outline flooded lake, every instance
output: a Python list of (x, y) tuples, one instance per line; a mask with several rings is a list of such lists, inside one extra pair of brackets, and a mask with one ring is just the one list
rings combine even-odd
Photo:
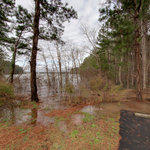
[[(48, 82), (46, 73), (38, 73), (37, 76), (37, 81), (38, 95), (42, 98), (44, 98), (61, 92), (65, 87), (67, 83), (73, 84), (74, 87), (77, 87), (77, 76), (79, 81), (79, 78), (80, 80), (79, 75), (64, 73), (63, 72), (62, 79), (62, 90), (61, 88), (60, 81), (60, 77), (58, 73), (49, 73), (50, 81), (50, 85), (47, 84), (49, 84)], [(30, 74), (28, 73), (20, 75), (15, 75), (14, 84), (14, 89), (16, 94), (25, 95), (29, 95), (30, 93)]]
[[(112, 140), (113, 136), (116, 141), (118, 136), (120, 136), (120, 140), (118, 140), (118, 147), (114, 146), (114, 149), (125, 150), (150, 150), (150, 117), (144, 117), (146, 116), (150, 116), (150, 103), (148, 102), (135, 103), (134, 101), (124, 102), (106, 103), (102, 103), (97, 106), (89, 105), (76, 106), (72, 108), (69, 108), (61, 103), (62, 96), (59, 92), (59, 82), (55, 85), (56, 90), (52, 88), (55, 87), (48, 88), (45, 75), (41, 74), (42, 75), (38, 75), (38, 93), (40, 98), (40, 102), (38, 105), (34, 103), (32, 108), (28, 107), (29, 108), (22, 107), (20, 99), (13, 102), (5, 102), (0, 105), (0, 122), (9, 122), (13, 125), (18, 126), (24, 124), (30, 125), (39, 126), (49, 127), (57, 124), (57, 128), (66, 136), (72, 132), (74, 132), (70, 135), (74, 138), (78, 134), (77, 129), (81, 128), (83, 133), (90, 123), (90, 127), (94, 129), (97, 128), (96, 134), (99, 134), (97, 126), (100, 125), (100, 129), (103, 124), (106, 128), (104, 131), (104, 135), (107, 136), (105, 143), (106, 141), (109, 142), (108, 137)], [(19, 79), (15, 79), (14, 89), (16, 94), (29, 96), (30, 92), (30, 86), (28, 76), (24, 75)], [(115, 126), (115, 130), (108, 131), (107, 126), (109, 122)], [(77, 83), (74, 76), (69, 78), (73, 78), (72, 82), (77, 88)], [(100, 136), (99, 139), (95, 139), (95, 141), (102, 141)], [(72, 127), (76, 127), (74, 131), (72, 131)], [(103, 146), (101, 149), (104, 150)]]

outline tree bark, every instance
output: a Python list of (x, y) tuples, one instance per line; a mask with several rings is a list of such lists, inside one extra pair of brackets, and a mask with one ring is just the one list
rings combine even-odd
[(62, 93), (63, 82), (62, 79), (63, 81), (62, 77), (63, 79), (62, 74), (62, 67), (61, 56), (60, 51), (58, 45), (58, 43), (56, 43), (57, 55), (58, 62), (59, 68), (59, 74), (60, 78), (59, 82), (60, 88), (60, 92)]
[(136, 69), (135, 62), (135, 53), (133, 53), (135, 52), (131, 53), (131, 64), (132, 62), (131, 70), (131, 83), (132, 87), (135, 87), (135, 67)]
[(142, 33), (141, 31), (142, 35), (142, 57), (143, 71), (143, 89), (146, 89), (147, 88), (148, 74), (148, 66), (147, 68), (148, 65), (147, 60), (148, 60), (147, 56), (147, 52), (148, 48), (147, 50), (148, 45), (147, 34), (147, 23), (145, 23), (142, 19), (141, 23), (141, 27)]
[[(119, 73), (118, 78), (119, 76), (119, 82), (121, 86), (123, 86), (122, 77), (122, 66), (119, 66)], [(121, 64), (123, 62), (123, 58), (121, 56)]]
[(77, 85), (79, 83), (78, 70), (76, 62), (76, 59), (74, 55), (75, 52), (72, 50), (71, 54), (73, 62), (74, 69), (75, 71), (77, 81)]
[(35, 9), (34, 24), (33, 31), (34, 29), (33, 41), (33, 45), (32, 49), (31, 60), (30, 64), (31, 70), (30, 69), (31, 73), (31, 78), (30, 82), (31, 86), (31, 101), (35, 101), (37, 102), (39, 101), (37, 91), (36, 75), (36, 60), (38, 48), (38, 42), (39, 32), (39, 28), (40, 12), (40, 0), (35, 0)]
[(11, 67), (10, 78), (10, 82), (12, 85), (13, 82), (15, 70), (15, 65), (16, 57), (17, 49), (16, 45), (15, 45), (13, 54), (11, 63)]
[(142, 101), (142, 87), (141, 80), (141, 76), (142, 66), (141, 68), (142, 64), (141, 51), (140, 43), (139, 38), (140, 40), (140, 33), (139, 22), (138, 18), (139, 20), (139, 13), (135, 12), (134, 22), (136, 26), (135, 35), (135, 57), (136, 61), (135, 59), (136, 63), (136, 99)]
[(44, 52), (43, 53), (42, 55), (45, 63), (46, 75), (47, 73), (48, 86), (48, 87), (50, 91), (51, 83), (49, 72), (48, 66)]
[(129, 55), (129, 53), (127, 53), (127, 64), (128, 64), (127, 69), (127, 75), (126, 86), (128, 90), (130, 87), (130, 67), (128, 63), (128, 62), (130, 62)]
[(22, 35), (22, 31), (23, 32), (22, 30), (18, 38), (18, 39), (15, 44), (14, 46), (14, 50), (11, 63), (11, 67), (10, 78), (10, 82), (12, 85), (13, 82), (15, 70), (15, 65), (16, 59), (17, 49), (20, 39)]

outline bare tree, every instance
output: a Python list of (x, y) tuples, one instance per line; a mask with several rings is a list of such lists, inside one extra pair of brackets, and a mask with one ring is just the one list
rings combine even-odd
[(48, 50), (49, 48), (50, 59), (52, 59), (52, 65), (51, 63), (52, 67), (51, 65), (52, 69), (52, 83), (53, 87), (57, 93), (56, 80), (56, 76), (55, 76), (57, 72), (58, 77), (57, 77), (59, 81), (59, 73), (58, 69), (57, 64), (55, 61), (53, 54), (51, 53), (51, 49), (49, 46)]
[[(91, 29), (86, 25), (82, 24), (81, 26), (81, 30), (89, 46), (86, 46), (86, 53), (90, 53), (89, 54), (94, 56), (96, 60), (98, 66), (99, 64), (99, 55), (97, 53), (97, 30), (95, 28)], [(91, 50), (89, 51), (91, 52), (87, 52), (87, 49)]]
[(88, 42), (92, 47), (92, 50), (95, 50), (96, 49), (97, 37), (97, 30), (93, 28), (94, 29), (91, 29), (87, 26), (83, 24), (81, 26), (81, 30), (83, 34)]
[(60, 48), (57, 42), (55, 43), (57, 54), (57, 56), (59, 68), (59, 73), (60, 81), (59, 79), (60, 92), (62, 92), (63, 84), (63, 82), (62, 79), (63, 81), (62, 77), (63, 79), (62, 74), (62, 62), (61, 55)]
[(47, 77), (48, 85), (49, 90), (50, 90), (51, 84), (49, 72), (48, 65), (45, 54), (44, 53), (43, 51), (42, 56), (45, 63), (45, 68)]

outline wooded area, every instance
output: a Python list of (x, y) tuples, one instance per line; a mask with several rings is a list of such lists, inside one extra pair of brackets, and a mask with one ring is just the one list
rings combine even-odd
[(86, 68), (87, 72), (89, 68), (88, 64), (92, 66), (92, 68), (98, 69), (100, 68), (101, 73), (109, 80), (113, 80), (117, 84), (121, 85), (125, 88), (129, 89), (130, 88), (136, 88), (137, 100), (142, 100), (142, 90), (148, 88), (150, 84), (150, 35), (149, 30), (150, 26), (149, 22), (150, 18), (149, 2), (143, 0), (136, 1), (132, 0), (128, 1), (121, 0), (116, 2), (110, 1), (105, 5), (105, 7), (99, 10), (100, 14), (99, 22), (101, 23), (101, 27), (99, 31), (98, 40), (94, 47), (93, 46), (94, 51), (83, 63), (80, 67)]
[(150, 150), (150, 92), (150, 0), (64, 0), (0, 0), (0, 149), (23, 150), (82, 150), (121, 150), (125, 149), (132, 150)]
[[(99, 19), (100, 27), (98, 30), (98, 36), (94, 35), (85, 26), (81, 26), (83, 34), (92, 46), (92, 50), (87, 58), (82, 62), (77, 65), (78, 59), (73, 56), (77, 55), (72, 51), (73, 66), (72, 67), (76, 74), (80, 74), (82, 80), (82, 76), (88, 72), (98, 72), (107, 80), (108, 84), (113, 81), (115, 85), (120, 85), (124, 88), (136, 88), (136, 94), (137, 100), (142, 100), (142, 90), (148, 88), (150, 84), (150, 46), (149, 25), (150, 16), (149, 1), (145, 0), (119, 0), (117, 1), (106, 1), (104, 7), (99, 9)], [(65, 44), (61, 37), (63, 33), (64, 29), (63, 23), (70, 20), (72, 18), (77, 18), (77, 13), (72, 7), (68, 7), (68, 5), (61, 2), (52, 0), (51, 2), (46, 1), (34, 0), (35, 8), (34, 13), (29, 12), (29, 11), (21, 6), (15, 6), (15, 0), (10, 1), (8, 0), (2, 0), (0, 8), (1, 14), (0, 35), (1, 59), (7, 58), (6, 52), (8, 51), (12, 53), (10, 77), (10, 83), (13, 83), (16, 59), (16, 55), (27, 55), (30, 57), (31, 87), (31, 100), (38, 102), (36, 74), (37, 54), (39, 48), (38, 46), (39, 40), (42, 40), (51, 42), (56, 41), (57, 56), (59, 64), (58, 72), (60, 72), (60, 77), (62, 76), (61, 63), (61, 56), (63, 52), (59, 51), (59, 47)], [(77, 79), (79, 83), (79, 79), (77, 75)], [(44, 60), (46, 64), (46, 58)], [(85, 47), (84, 51), (86, 51)]]
[[(116, 2), (108, 1), (105, 3), (104, 7), (99, 10), (100, 16), (99, 21), (101, 25), (97, 39), (98, 40), (93, 41), (92, 37), (84, 25), (82, 28), (85, 35), (93, 47), (92, 52), (88, 58), (87, 57), (80, 66), (76, 66), (76, 59), (73, 66), (78, 73), (86, 72), (85, 68), (89, 73), (92, 65), (93, 69), (98, 70), (109, 80), (114, 81), (115, 84), (119, 84), (125, 88), (136, 88), (137, 100), (142, 100), (142, 90), (148, 88), (150, 83), (149, 77), (150, 71), (150, 67), (149, 28), (149, 2), (145, 0), (133, 1), (127, 1), (121, 0)], [(1, 59), (7, 58), (4, 48), (13, 52), (10, 76), (10, 82), (13, 83), (13, 77), (15, 69), (16, 56), (17, 54), (24, 55), (31, 55), (30, 66), (31, 64), (31, 97), (32, 101), (38, 101), (36, 79), (36, 62), (38, 47), (38, 41), (41, 39), (48, 41), (57, 41), (57, 45), (62, 43), (61, 36), (63, 32), (63, 28), (62, 23), (72, 18), (77, 18), (77, 15), (73, 8), (68, 8), (66, 4), (64, 5), (59, 1), (51, 1), (51, 3), (44, 1), (35, 1), (35, 14), (30, 13), (21, 6), (15, 7), (15, 1), (3, 0), (1, 3), (1, 36), (0, 40), (1, 48)], [(39, 21), (47, 22), (47, 24), (41, 26)], [(59, 71), (61, 74), (61, 63), (59, 63)], [(58, 52), (57, 50), (57, 54), (60, 55)]]

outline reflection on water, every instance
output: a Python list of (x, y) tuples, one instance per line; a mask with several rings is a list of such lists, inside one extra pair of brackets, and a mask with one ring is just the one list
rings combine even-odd
[(89, 113), (89, 114), (93, 115), (97, 112), (95, 111), (99, 109), (94, 106), (89, 106), (91, 105), (87, 106), (84, 106), (86, 107), (82, 108), (81, 112)]
[[(121, 109), (120, 114), (120, 122), (119, 120), (120, 125), (120, 129), (119, 133), (121, 137), (121, 139), (119, 143), (119, 150), (150, 150), (150, 119), (149, 117), (150, 115), (138, 113), (133, 113), (135, 112), (124, 110), (123, 112)], [(67, 121), (65, 120), (57, 122), (55, 122), (56, 118), (52, 117), (45, 116), (45, 114), (52, 110), (46, 109), (39, 109), (35, 108), (29, 109), (20, 108), (16, 106), (9, 104), (1, 106), (0, 109), (0, 121), (5, 120), (7, 120), (16, 125), (18, 124), (25, 123), (30, 123), (35, 126), (41, 124), (39, 125), (47, 126), (51, 124), (57, 123), (57, 127), (58, 127), (60, 131), (67, 133), (68, 133), (69, 129), (68, 125), (69, 125)], [(100, 115), (102, 111), (101, 111), (100, 107), (92, 106), (89, 105), (84, 107), (79, 111), (84, 113), (78, 113), (72, 114), (70, 121), (73, 125), (80, 126), (83, 124), (83, 118), (84, 120), (86, 114), (83, 114), (87, 113), (91, 115)]]
[(33, 108), (31, 114), (31, 124), (34, 125), (40, 124), (44, 126), (46, 126), (52, 123), (54, 123), (55, 120), (53, 119), (55, 118), (51, 118), (44, 115), (44, 112), (40, 111), (39, 112), (37, 108)]
[(38, 111), (37, 114), (37, 124), (41, 124), (45, 126), (50, 125), (48, 124), (54, 123), (55, 119), (54, 117), (50, 118), (50, 117), (45, 116), (45, 112), (43, 111)]
[(30, 121), (32, 125), (35, 125), (40, 124), (45, 126), (51, 123), (54, 123), (54, 118), (50, 118), (46, 116), (45, 117), (45, 112), (43, 111), (38, 110), (37, 108), (29, 109), (20, 108), (20, 107), (7, 104), (8, 105), (6, 105), (2, 107), (0, 107), (0, 121), (7, 121), (11, 122), (11, 123), (16, 125), (24, 123), (30, 123)]
[(60, 131), (64, 132), (68, 132), (67, 127), (67, 123), (65, 121), (61, 121), (59, 122), (58, 123), (58, 127)]
[[(47, 125), (51, 123), (54, 123), (54, 118), (52, 118), (45, 116), (45, 113), (49, 112), (52, 110), (61, 110), (66, 108), (66, 107), (60, 104), (61, 100), (61, 95), (57, 94), (59, 86), (58, 78), (56, 78), (54, 86), (53, 83), (51, 88), (48, 88), (47, 79), (46, 75), (44, 74), (38, 74), (37, 77), (38, 94), (40, 99), (40, 104), (39, 109), (34, 108), (32, 109), (23, 109), (16, 105), (16, 106), (7, 103), (1, 107), (0, 108), (0, 121), (5, 120), (7, 120), (13, 123), (14, 124), (20, 124), (26, 122), (30, 122), (33, 124), (38, 124)], [(29, 96), (30, 94), (30, 74), (24, 74), (19, 77), (19, 75), (15, 75), (14, 89), (16, 94)], [(73, 79), (74, 84), (76, 84), (75, 77), (73, 77), (74, 81)], [(65, 74), (63, 77), (63, 81), (65, 78)], [(19, 101), (14, 102), (17, 104)], [(57, 76), (57, 74), (54, 75)], [(73, 76), (75, 75), (70, 75)]]
[(5, 121), (9, 121), (14, 124), (19, 124), (24, 122), (28, 122), (26, 121), (30, 120), (31, 117), (28, 115), (31, 111), (30, 109), (22, 109), (18, 107), (14, 106), (10, 104), (9, 106), (7, 103), (7, 105), (0, 107), (0, 121), (7, 120)]
[(71, 120), (74, 125), (82, 125), (84, 116), (83, 114), (75, 114), (74, 116), (73, 114)]
[[(2, 107), (0, 107), (0, 120), (6, 120), (10, 121), (14, 124), (20, 124), (26, 122), (30, 122), (33, 124), (38, 124), (47, 125), (51, 123), (54, 123), (54, 118), (52, 118), (45, 116), (45, 113), (47, 113), (53, 110), (62, 110), (66, 108), (66, 106), (64, 106), (61, 104), (60, 104), (62, 96), (58, 93), (59, 91), (59, 77), (57, 73), (54, 73), (53, 76), (55, 76), (55, 82), (51, 82), (51, 86), (50, 88), (48, 87), (47, 78), (46, 74), (37, 74), (37, 80), (38, 94), (41, 102), (38, 111), (36, 108), (30, 109), (24, 109), (17, 106), (12, 106), (14, 105), (7, 104)], [(29, 96), (30, 94), (30, 74), (24, 74), (20, 76), (19, 75), (15, 75), (14, 80), (15, 81), (14, 88), (16, 94), (25, 95)], [(69, 79), (76, 88), (77, 84), (76, 75), (72, 74), (69, 74)], [(63, 74), (63, 86), (65, 86), (66, 74)], [(50, 72), (50, 76), (52, 79), (52, 75)]]
[[(45, 115), (47, 113), (52, 111), (50, 110), (57, 109), (62, 109), (66, 108), (62, 106), (60, 108), (59, 106), (61, 105), (57, 105), (56, 101), (55, 103), (49, 103), (49, 105), (47, 105), (41, 104), (42, 107), (29, 109), (22, 108), (16, 105), (7, 104), (2, 107), (0, 107), (0, 121), (6, 120), (10, 122), (15, 125), (25, 123), (30, 123), (33, 125), (38, 125), (38, 124), (46, 126), (50, 124), (51, 124), (55, 123), (55, 117), (49, 117)], [(84, 114), (72, 114), (71, 118), (71, 122), (75, 125), (81, 125), (83, 122)], [(95, 114), (95, 113), (97, 109), (95, 106), (86, 106), (80, 110), (82, 111), (80, 112), (85, 112), (91, 114)], [(67, 132), (67, 126), (65, 122), (66, 121), (60, 121), (58, 127), (59, 125), (60, 130)], [(52, 107), (47, 107), (50, 106)], [(41, 109), (42, 108), (44, 109)]]
[(37, 108), (33, 108), (31, 111), (31, 123), (32, 125), (36, 125), (37, 121), (37, 115), (38, 117), (37, 112)]

